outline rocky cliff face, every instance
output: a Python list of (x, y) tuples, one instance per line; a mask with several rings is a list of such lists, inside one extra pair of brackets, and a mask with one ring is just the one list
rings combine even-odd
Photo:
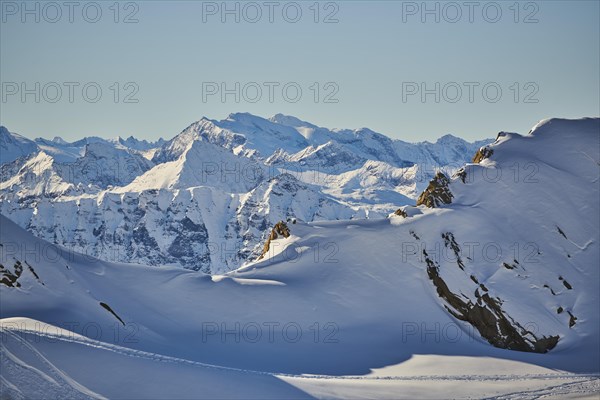
[(278, 221), (272, 229), (263, 248), (262, 254), (260, 255), (259, 260), (263, 258), (269, 252), (272, 241), (281, 238), (288, 238), (290, 235), (290, 230), (286, 223), (282, 221)]
[(472, 162), (475, 163), (479, 163), (485, 159), (490, 158), (493, 154), (493, 150), (486, 147), (481, 147), (474, 156)]
[[(536, 334), (509, 315), (503, 308), (504, 301), (499, 297), (492, 297), (487, 287), (478, 281), (474, 274), (469, 276), (466, 271), (462, 279), (466, 282), (471, 282), (471, 293), (453, 288), (442, 278), (440, 271), (440, 265), (430, 257), (426, 250), (423, 250), (424, 260), (427, 266), (427, 274), (434, 286), (439, 297), (444, 300), (447, 311), (461, 321), (466, 321), (476, 328), (480, 335), (491, 344), (497, 347), (522, 351), (544, 353), (554, 348), (559, 340), (559, 335), (545, 336)], [(461, 249), (450, 231), (442, 235), (446, 248), (450, 248), (456, 258), (456, 265), (465, 272), (465, 266), (461, 258)], [(532, 321), (524, 321), (528, 324)]]
[(452, 203), (453, 195), (449, 188), (449, 184), (450, 182), (447, 176), (443, 172), (438, 172), (417, 200), (417, 205), (423, 205), (430, 208), (433, 208)]

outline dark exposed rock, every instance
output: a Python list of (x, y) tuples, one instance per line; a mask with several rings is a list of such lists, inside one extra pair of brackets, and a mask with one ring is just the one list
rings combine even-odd
[(93, 228), (93, 235), (97, 237), (105, 233), (106, 227), (107, 226), (103, 223), (97, 228)]
[(570, 311), (567, 311), (570, 317), (569, 322), (569, 328), (571, 328), (576, 324), (576, 320), (579, 319), (573, 315)]
[(563, 284), (568, 290), (572, 290), (572, 286), (561, 276), (560, 275), (559, 280), (561, 280)]
[(277, 239), (281, 236), (287, 239), (290, 235), (290, 231), (289, 228), (285, 222), (279, 221), (273, 228), (264, 246), (262, 253), (258, 259), (262, 259), (268, 252), (270, 248), (271, 241)]
[(110, 306), (103, 302), (99, 302), (100, 306), (101, 306), (108, 311), (114, 316), (124, 325), (125, 325), (124, 321), (114, 312)]
[(561, 228), (557, 226), (558, 233), (562, 235), (566, 240), (567, 238), (567, 237), (565, 233), (561, 230)]
[(460, 256), (460, 248), (454, 237), (454, 235), (450, 232), (446, 232), (448, 233), (442, 233), (442, 237), (444, 240), (444, 244), (446, 248), (451, 248), (454, 253), (458, 267), (462, 270), (464, 270), (464, 264)]
[(146, 246), (152, 248), (158, 247), (156, 240), (150, 235), (145, 225), (140, 225), (133, 230), (133, 240), (138, 244)]
[[(12, 272), (7, 268), (4, 265), (0, 264), (0, 283), (6, 286), (11, 287), (21, 287), (21, 283), (17, 280), (23, 275), (24, 267), (20, 261), (16, 261), (13, 268)], [(42, 285), (44, 284), (32, 266), (25, 260), (25, 264), (27, 265), (28, 269), (38, 282)]]
[[(452, 292), (440, 274), (440, 266), (423, 250), (424, 259), (427, 266), (427, 273), (429, 278), (433, 283), (439, 296), (447, 303), (446, 310), (457, 319), (468, 322), (475, 327), (483, 338), (496, 347), (520, 351), (544, 353), (555, 347), (559, 340), (559, 336), (552, 336), (539, 338), (510, 317), (502, 308), (502, 302), (500, 298), (490, 296), (486, 287), (477, 280), (475, 276), (471, 275), (471, 280), (478, 286), (473, 290), (478, 302), (474, 303), (461, 292), (462, 296)], [(449, 232), (441, 235), (445, 241), (445, 245), (453, 250), (459, 259), (460, 249), (453, 235)]]
[(422, 192), (417, 201), (416, 205), (424, 205), (430, 208), (434, 208), (444, 204), (450, 204), (452, 201), (453, 195), (449, 188), (449, 184), (450, 182), (447, 176), (443, 172), (438, 172), (430, 182), (426, 189)]
[(462, 168), (461, 168), (452, 176), (454, 177), (461, 178), (459, 179), (463, 182), (461, 183), (466, 183), (467, 173), (464, 167)]
[(22, 274), (23, 268), (22, 264), (18, 261), (16, 261), (12, 272), (7, 268), (0, 264), (0, 283), (1, 283), (9, 287), (19, 287), (22, 285), (17, 281)]
[(45, 285), (41, 280), (40, 278), (32, 266), (26, 261), (25, 262), (26, 266), (27, 264), (28, 269), (40, 284)]
[(172, 258), (181, 262), (195, 270), (200, 270), (205, 269), (210, 262), (210, 256), (208, 250), (199, 258), (199, 254), (208, 241), (208, 232), (204, 224), (197, 224), (187, 217), (185, 218), (171, 227), (177, 235), (169, 247), (167, 252)]
[(481, 147), (477, 152), (474, 157), (472, 161), (474, 163), (480, 163), (481, 161), (490, 157), (493, 155), (493, 150), (486, 147)]
[(561, 314), (564, 310), (562, 306), (561, 308), (560, 305), (557, 309), (557, 314)]
[(556, 293), (554, 291), (549, 285), (545, 284), (544, 283), (544, 288), (548, 288), (550, 291), (552, 295), (556, 295)]
[(407, 218), (407, 214), (406, 211), (405, 211), (401, 209), (397, 209), (394, 213), (394, 215), (400, 216), (406, 218)]

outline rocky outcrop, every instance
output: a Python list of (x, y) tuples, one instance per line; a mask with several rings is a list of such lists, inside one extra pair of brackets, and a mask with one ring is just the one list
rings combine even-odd
[(449, 188), (450, 179), (443, 173), (439, 171), (430, 182), (426, 189), (422, 192), (417, 201), (416, 205), (424, 205), (430, 208), (435, 208), (445, 204), (450, 204), (454, 196), (453, 195)]
[(572, 290), (572, 285), (570, 285), (568, 281), (567, 281), (561, 276), (559, 276), (559, 280), (562, 281), (563, 284), (568, 290)]
[(117, 319), (121, 322), (124, 327), (126, 325), (124, 321), (115, 313), (109, 305), (103, 302), (99, 302), (100, 306), (102, 307), (109, 312)]
[(407, 218), (408, 214), (407, 216), (407, 212), (400, 208), (394, 212), (394, 215), (400, 216), (404, 218)]
[(286, 238), (290, 237), (290, 231), (288, 225), (283, 221), (278, 221), (273, 228), (264, 246), (262, 253), (258, 259), (262, 259), (268, 252), (270, 248), (271, 242), (273, 240), (275, 240), (281, 237)]
[(493, 150), (486, 147), (481, 147), (477, 152), (473, 158), (472, 162), (475, 163), (479, 163), (485, 159), (490, 158), (493, 154)]
[[(471, 295), (463, 289), (453, 291), (448, 283), (444, 280), (442, 270), (434, 255), (428, 254), (426, 248), (422, 252), (428, 277), (432, 282), (439, 297), (445, 302), (444, 306), (451, 315), (460, 320), (467, 322), (477, 329), (480, 335), (495, 347), (528, 352), (544, 353), (555, 347), (559, 339), (558, 335), (549, 336), (537, 335), (529, 330), (511, 317), (502, 306), (504, 302), (500, 297), (492, 296), (490, 290), (473, 275), (465, 270), (465, 265), (461, 256), (461, 247), (452, 232), (446, 232), (441, 235), (444, 242), (444, 246), (453, 253), (458, 267), (465, 272), (465, 280), (470, 281), (473, 291)], [(574, 325), (576, 319), (570, 318), (570, 326)], [(562, 307), (556, 312), (561, 313)], [(510, 265), (511, 269), (517, 265)], [(419, 236), (414, 235), (417, 241)], [(518, 260), (514, 263), (518, 265)]]
[[(437, 294), (449, 305), (445, 308), (456, 318), (469, 323), (476, 328), (482, 337), (495, 347), (528, 352), (545, 353), (555, 347), (559, 340), (559, 336), (543, 336), (539, 338), (515, 321), (502, 310), (502, 299), (491, 297), (486, 289), (480, 286), (474, 291), (477, 299), (475, 303), (452, 292), (439, 273), (439, 267), (427, 254), (424, 249), (424, 254), (427, 265), (427, 273), (436, 288)], [(483, 294), (478, 290), (482, 289)]]
[(567, 312), (569, 315), (569, 328), (571, 328), (576, 324), (576, 320), (579, 319), (573, 315), (570, 311), (567, 311)]
[(0, 264), (0, 282), (6, 286), (11, 287), (19, 287), (22, 285), (18, 281), (23, 271), (23, 266), (18, 260), (14, 265), (13, 271), (11, 271), (7, 268)]
[[(17, 260), (13, 267), (13, 271), (4, 266), (5, 265), (0, 264), (0, 283), (6, 286), (11, 287), (21, 287), (19, 280), (22, 276), (24, 269), (23, 264)], [(39, 276), (31, 265), (26, 261), (25, 262), (28, 269), (38, 282), (42, 285), (44, 285)]]
[(462, 183), (466, 183), (467, 175), (467, 173), (464, 167), (462, 168), (460, 168), (453, 176), (453, 178), (457, 178), (461, 180)]
[(465, 267), (464, 263), (460, 255), (460, 248), (454, 237), (454, 236), (451, 232), (442, 233), (442, 237), (444, 240), (444, 246), (452, 250), (454, 254), (456, 261), (457, 265), (460, 269), (464, 271)]

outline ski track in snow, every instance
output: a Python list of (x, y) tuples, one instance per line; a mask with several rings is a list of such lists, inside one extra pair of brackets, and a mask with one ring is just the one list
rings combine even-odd
[[(303, 379), (363, 380), (396, 380), (400, 381), (433, 380), (489, 381), (540, 380), (558, 379), (562, 380), (583, 379), (574, 383), (597, 381), (600, 385), (600, 374), (573, 374), (569, 373), (502, 375), (419, 375), (411, 376), (344, 376), (277, 373), (229, 367), (205, 363), (169, 356), (128, 348), (83, 337), (71, 338), (59, 335), (24, 329), (2, 328), (2, 332), (7, 333), (37, 354), (46, 364), (53, 365), (40, 354), (35, 348), (18, 334), (32, 334), (52, 340), (82, 345), (108, 351), (130, 357), (135, 357), (153, 361), (184, 364), (204, 368), (241, 373)], [(63, 374), (60, 378), (67, 378)]]
[[(104, 397), (91, 391), (78, 383), (55, 366), (45, 357), (31, 344), (17, 333), (11, 332), (11, 330), (2, 328), (1, 332), (7, 334), (25, 348), (38, 360), (42, 363), (53, 376), (51, 376), (32, 366), (22, 361), (2, 345), (0, 348), (0, 355), (3, 356), (0, 364), (3, 370), (6, 368), (20, 375), (20, 379), (25, 381), (30, 388), (40, 382), (40, 377), (43, 382), (36, 387), (45, 399), (54, 396), (57, 398), (65, 397), (72, 398), (91, 398), (104, 399)], [(21, 391), (2, 377), (2, 386), (8, 387), (9, 393), (12, 392), (17, 396), (22, 396)], [(53, 335), (47, 335), (48, 338)], [(38, 378), (36, 382), (35, 377)]]
[[(286, 379), (290, 382), (296, 380), (319, 382), (329, 381), (354, 383), (367, 382), (390, 382), (405, 383), (454, 381), (466, 385), (486, 382), (510, 384), (519, 381), (548, 381), (548, 386), (542, 388), (499, 394), (487, 398), (482, 391), (480, 398), (491, 400), (535, 399), (548, 398), (593, 398), (600, 393), (600, 376), (596, 374), (571, 374), (563, 373), (508, 375), (433, 375), (407, 376), (355, 376), (303, 375), (275, 373), (222, 366), (204, 363), (127, 348), (83, 337), (67, 337), (63, 335), (46, 333), (33, 330), (2, 327), (1, 332), (5, 336), (0, 347), (1, 363), (4, 372), (1, 380), (2, 394), (16, 399), (27, 398), (14, 384), (5, 378), (5, 374), (16, 376), (21, 384), (28, 388), (28, 396), (32, 393), (40, 394), (40, 398), (67, 398), (104, 399), (105, 397), (88, 389), (70, 377), (53, 364), (22, 335), (31, 334), (54, 341), (59, 341), (103, 350), (124, 356), (131, 357), (157, 362), (172, 363), (200, 368)], [(7, 336), (27, 350), (26, 356), (31, 355), (45, 367), (42, 371), (26, 363), (13, 354), (4, 345)]]
[(517, 392), (485, 398), (485, 400), (510, 400), (514, 399), (525, 400), (531, 400), (543, 398), (578, 398), (589, 395), (600, 395), (600, 379), (585, 379), (580, 381), (550, 386), (546, 388), (529, 391)]

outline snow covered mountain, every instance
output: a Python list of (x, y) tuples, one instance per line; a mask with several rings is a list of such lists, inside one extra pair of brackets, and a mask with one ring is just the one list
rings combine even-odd
[(57, 196), (87, 192), (95, 193), (108, 187), (125, 185), (152, 167), (153, 163), (137, 153), (126, 149), (121, 149), (102, 142), (95, 142), (85, 145), (82, 156), (69, 163), (62, 163), (42, 149), (28, 157), (21, 157), (11, 163), (0, 165), (0, 175), (3, 179), (0, 183), (0, 189), (7, 195), (2, 198), (10, 199), (10, 193), (15, 193), (18, 199), (46, 197), (56, 198)]
[(229, 150), (236, 154), (240, 154), (246, 156), (267, 157), (277, 150), (282, 149), (289, 152), (299, 151), (310, 144), (295, 129), (275, 123), (263, 118), (246, 113), (235, 113), (230, 115), (224, 120), (218, 121), (209, 119), (205, 117), (186, 128), (183, 132), (167, 144), (164, 151), (157, 155), (161, 160), (168, 160), (178, 156), (185, 143), (200, 138)]
[(113, 142), (123, 147), (135, 150), (142, 151), (146, 151), (150, 150), (155, 149), (162, 146), (166, 141), (162, 138), (154, 142), (150, 142), (146, 140), (141, 140), (137, 139), (132, 136), (125, 139), (121, 137), (117, 137)]
[(105, 139), (98, 137), (87, 137), (77, 141), (70, 143), (57, 136), (52, 139), (38, 138), (31, 140), (15, 133), (10, 133), (6, 127), (0, 125), (0, 165), (11, 162), (21, 157), (26, 157), (38, 152), (43, 151), (59, 163), (68, 163), (73, 162), (85, 154), (86, 145), (99, 143), (122, 149), (127, 149), (144, 154), (161, 146), (166, 142), (162, 138), (155, 142), (149, 142), (145, 140), (139, 140), (131, 136), (126, 139), (119, 137), (112, 139)]
[(0, 126), (0, 164), (10, 163), (20, 157), (23, 157), (33, 153), (38, 150), (37, 145), (32, 141), (24, 137), (17, 134), (11, 133), (3, 126)]
[(173, 189), (183, 189), (200, 186), (210, 186), (234, 193), (248, 192), (268, 176), (267, 168), (260, 163), (248, 158), (237, 156), (228, 150), (200, 138), (184, 141), (178, 136), (175, 140), (169, 143), (154, 156), (153, 161), (157, 162), (165, 160), (143, 175), (139, 176), (132, 184), (124, 187), (120, 191), (137, 191), (166, 188)]
[(30, 141), (4, 130), (4, 141), (12, 143), (11, 160), (0, 165), (0, 212), (41, 238), (93, 256), (115, 261), (162, 265), (176, 265), (212, 273), (232, 270), (256, 258), (271, 226), (281, 219), (296, 218), (307, 222), (328, 219), (383, 218), (400, 205), (412, 204), (439, 167), (452, 172), (469, 160), (482, 143), (469, 144), (461, 139), (445, 136), (435, 144), (427, 143), (411, 144), (391, 139), (367, 129), (351, 130), (329, 130), (282, 114), (266, 119), (245, 113), (236, 113), (221, 121), (204, 118), (192, 124), (170, 140), (151, 143), (133, 138), (108, 140), (92, 137), (69, 143), (59, 138)]
[[(403, 206), (388, 218), (337, 220), (337, 205), (322, 215), (326, 221), (289, 220), (283, 235), (271, 233), (262, 258), (227, 274), (210, 276), (179, 268), (161, 268), (101, 261), (43, 241), (1, 215), (0, 234), (0, 293), (2, 297), (2, 391), (13, 397), (50, 393), (56, 396), (176, 397), (194, 390), (192, 396), (252, 397), (383, 398), (444, 397), (449, 393), (463, 398), (583, 395), (593, 399), (600, 389), (600, 314), (600, 244), (600, 118), (575, 120), (550, 119), (538, 123), (528, 135), (501, 132), (495, 141), (477, 152), (473, 161), (449, 176), (439, 172), (418, 198), (419, 206)], [(247, 232), (262, 231), (260, 215), (287, 216), (282, 210), (313, 203), (311, 188), (288, 173), (262, 182), (249, 195), (239, 194), (239, 202), (265, 214), (241, 216), (242, 221), (257, 221)], [(175, 192), (198, 200), (198, 207), (171, 200), (172, 190), (157, 189), (156, 206), (166, 208), (178, 204), (190, 213), (219, 213), (210, 203), (236, 197), (215, 188), (202, 187)], [(290, 203), (287, 193), (306, 193)], [(168, 230), (171, 222), (162, 220), (156, 228)], [(127, 205), (124, 201), (105, 207), (116, 210)], [(203, 243), (197, 237), (181, 247)]]

